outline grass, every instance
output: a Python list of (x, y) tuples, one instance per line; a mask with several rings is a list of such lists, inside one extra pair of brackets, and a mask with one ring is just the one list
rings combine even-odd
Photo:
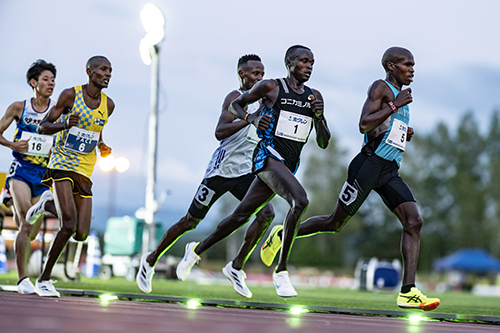
[[(329, 288), (304, 288), (296, 287), (299, 296), (291, 299), (284, 299), (276, 295), (275, 291), (273, 286), (260, 286), (248, 285), (254, 296), (250, 299), (246, 299), (235, 293), (229, 281), (224, 281), (220, 284), (202, 285), (189, 280), (185, 282), (161, 278), (153, 279), (153, 295), (207, 299), (239, 301), (249, 301), (259, 303), (267, 303), (324, 306), (333, 307), (398, 311), (403, 310), (396, 306), (396, 292), (373, 292), (327, 287)], [(428, 292), (428, 296), (441, 298), (441, 305), (433, 313), (480, 316), (489, 316), (500, 317), (500, 297), (477, 296), (467, 292)], [(127, 293), (142, 294), (134, 281), (129, 281), (120, 277), (115, 277), (108, 280), (102, 280), (95, 278), (89, 279), (82, 276), (79, 282), (58, 281), (56, 288), (73, 289), (78, 289)], [(0, 285), (15, 285), (17, 281), (17, 275), (14, 270), (6, 274), (0, 275)]]

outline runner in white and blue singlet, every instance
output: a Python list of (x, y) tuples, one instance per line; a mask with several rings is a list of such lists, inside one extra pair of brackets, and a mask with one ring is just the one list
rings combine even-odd
[[(168, 229), (159, 244), (153, 251), (142, 256), (139, 270), (136, 277), (136, 281), (139, 287), (143, 292), (148, 293), (152, 291), (152, 280), (155, 265), (161, 256), (184, 234), (194, 229), (205, 217), (212, 205), (224, 194), (228, 192), (241, 201), (247, 192), (255, 177), (252, 171), (252, 155), (258, 140), (255, 127), (246, 122), (236, 118), (228, 110), (230, 103), (254, 86), (258, 81), (262, 80), (264, 73), (264, 66), (257, 55), (252, 54), (239, 57), (237, 69), (241, 88), (232, 91), (226, 96), (215, 132), (216, 139), (220, 140), (220, 144), (213, 154), (206, 170), (205, 175), (194, 197), (186, 215)], [(245, 285), (243, 267), (253, 249), (262, 237), (245, 237), (245, 241), (242, 246), (239, 254), (230, 267), (225, 267), (229, 275), (238, 277), (239, 292), (245, 297), (251, 297), (251, 293)], [(256, 214), (256, 219), (248, 228), (247, 233), (261, 235), (266, 231), (274, 217), (274, 212), (270, 203)], [(261, 101), (257, 101), (246, 106), (248, 113), (258, 113), (261, 108)], [(177, 270), (177, 276), (180, 280), (184, 280), (190, 271)], [(186, 245), (187, 253), (191, 254), (197, 243), (192, 242)]]
[[(27, 71), (26, 78), (33, 92), (33, 97), (25, 100), (12, 103), (7, 109), (0, 121), (0, 144), (11, 149), (14, 158), (9, 167), (5, 186), (12, 195), (13, 201), (13, 211), (14, 219), (19, 230), (17, 234), (15, 244), (16, 262), (19, 279), (17, 287), (20, 294), (35, 294), (35, 288), (28, 278), (26, 269), (31, 249), (30, 241), (33, 241), (38, 233), (42, 219), (34, 219), (31, 224), (26, 216), (32, 205), (37, 204), (44, 205), (45, 209), (55, 215), (56, 211), (52, 199), (52, 194), (48, 188), (40, 183), (47, 166), (48, 159), (53, 143), (53, 135), (39, 135), (37, 131), (40, 123), (55, 103), (51, 98), (55, 84), (56, 69), (54, 65), (40, 59), (33, 63)], [(9, 141), (2, 135), (15, 120), (16, 128), (13, 141)]]

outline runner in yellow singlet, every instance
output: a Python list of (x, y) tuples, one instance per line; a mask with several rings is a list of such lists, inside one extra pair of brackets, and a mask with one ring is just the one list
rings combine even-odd
[(86, 70), (88, 77), (88, 84), (67, 88), (62, 92), (56, 104), (39, 126), (39, 133), (44, 134), (58, 133), (57, 137), (47, 170), (42, 181), (45, 185), (53, 187), (57, 211), (62, 221), (62, 225), (55, 238), (49, 251), (44, 270), (36, 282), (36, 291), (41, 296), (52, 296), (59, 297), (59, 293), (54, 287), (50, 277), (53, 268), (56, 262), (71, 236), (76, 240), (83, 241), (87, 238), (90, 230), (92, 207), (92, 183), (90, 179), (96, 160), (96, 148), (98, 148), (102, 157), (108, 156), (112, 149), (103, 142), (102, 130), (115, 106), (113, 101), (101, 91), (108, 87), (112, 69), (109, 60), (102, 56), (94, 56), (87, 61)]

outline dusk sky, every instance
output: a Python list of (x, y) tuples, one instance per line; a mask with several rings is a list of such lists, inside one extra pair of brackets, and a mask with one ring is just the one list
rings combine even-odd
[[(487, 129), (492, 110), (500, 108), (500, 46), (498, 42), (500, 2), (479, 0), (474, 2), (458, 0), (420, 1), (371, 0), (357, 1), (298, 1), (260, 0), (248, 2), (230, 0), (212, 1), (153, 1), (166, 16), (165, 37), (160, 49), (160, 113), (158, 151), (158, 192), (168, 189), (170, 193), (161, 209), (185, 212), (202, 178), (210, 157), (218, 145), (214, 131), (226, 93), (238, 87), (236, 64), (241, 55), (251, 53), (260, 55), (265, 66), (266, 78), (286, 77), (283, 59), (286, 48), (297, 43), (312, 48), (316, 62), (308, 85), (321, 91), (325, 100), (325, 114), (332, 132), (347, 151), (349, 159), (357, 153), (363, 139), (356, 126), (369, 84), (385, 75), (380, 60), (384, 51), (390, 46), (401, 46), (410, 49), (416, 61), (410, 124), (417, 133), (429, 133), (440, 120), (454, 127), (466, 111), (473, 110), (483, 130)], [(92, 55), (104, 55), (112, 62), (113, 76), (106, 92), (117, 105), (103, 133), (106, 143), (112, 147), (115, 157), (126, 156), (131, 162), (130, 170), (117, 176), (117, 204), (129, 215), (143, 205), (146, 176), (147, 139), (151, 68), (142, 63), (139, 53), (139, 43), (145, 34), (139, 14), (146, 1), (93, 0), (79, 1), (0, 0), (0, 112), (4, 112), (11, 103), (31, 97), (32, 92), (25, 80), (26, 70), (38, 57), (55, 64), (58, 70), (54, 98), (65, 88), (86, 83), (85, 63)], [(96, 166), (92, 179), (94, 183), (94, 207), (106, 206), (108, 198), (108, 176)], [(6, 171), (12, 158), (9, 149), (0, 147), (0, 169)], [(311, 141), (304, 149), (304, 154), (318, 153), (320, 149)], [(11, 140), (14, 132), (13, 124), (4, 135)]]

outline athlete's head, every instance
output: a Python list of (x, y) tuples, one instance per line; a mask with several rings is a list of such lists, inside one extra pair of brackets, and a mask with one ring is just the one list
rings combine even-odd
[(55, 79), (56, 75), (56, 68), (52, 63), (48, 63), (41, 59), (39, 59), (32, 63), (27, 72), (26, 77), (28, 85), (30, 85), (31, 88), (35, 88), (34, 83), (30, 81), (32, 80), (39, 81), (40, 75), (45, 71), (49, 71), (53, 74), (53, 79)]
[(304, 82), (308, 81), (312, 73), (314, 61), (314, 56), (312, 52), (309, 48), (302, 45), (296, 45), (289, 47), (285, 55), (285, 66), (287, 67), (289, 76), (292, 76), (300, 82)]
[(386, 72), (386, 79), (392, 82), (396, 82), (400, 87), (404, 85), (408, 85), (413, 82), (414, 72), (414, 67), (415, 63), (414, 58), (411, 52), (405, 48), (397, 47), (392, 47), (386, 50), (382, 58), (382, 64)]
[(239, 58), (238, 63), (238, 74), (240, 82), (240, 88), (245, 91), (250, 89), (259, 81), (263, 79), (264, 75), (264, 67), (259, 56), (254, 54), (247, 54)]
[(111, 77), (112, 68), (110, 61), (106, 57), (98, 55), (93, 57), (89, 58), (86, 64), (86, 71), (89, 78), (89, 82), (91, 81), (93, 84), (102, 89), (108, 87), (109, 81)]

